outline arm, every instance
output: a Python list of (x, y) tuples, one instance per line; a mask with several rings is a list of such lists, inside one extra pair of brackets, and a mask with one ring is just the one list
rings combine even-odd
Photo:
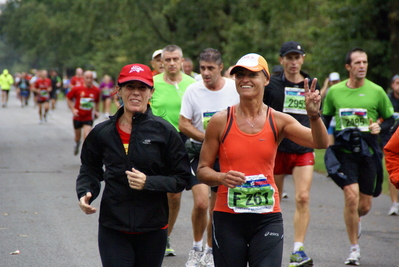
[(321, 149), (327, 148), (329, 143), (327, 130), (322, 120), (319, 112), (321, 101), (321, 97), (316, 89), (317, 79), (314, 79), (310, 88), (309, 89), (308, 79), (305, 79), (304, 87), (305, 89), (305, 100), (306, 108), (310, 123), (310, 129), (302, 125), (291, 116), (279, 112), (275, 112), (276, 120), (282, 134), (280, 140), (285, 137), (300, 145), (312, 148)]
[(322, 99), (324, 99), (326, 95), (329, 83), (329, 79), (328, 76), (325, 80), (323, 85), (321, 89), (320, 90), (320, 94)]
[(226, 173), (216, 172), (213, 168), (214, 162), (218, 152), (221, 137), (223, 133), (225, 127), (227, 116), (227, 111), (222, 111), (215, 114), (209, 122), (205, 135), (205, 139), (202, 146), (199, 163), (197, 171), (197, 176), (200, 181), (208, 185), (213, 186), (224, 185), (230, 188), (234, 188), (238, 185), (242, 185), (245, 181), (245, 174), (235, 171), (231, 170)]
[(384, 148), (386, 167), (389, 174), (390, 181), (394, 184), (397, 189), (399, 189), (399, 127), (392, 136)]
[(79, 205), (82, 210), (87, 214), (91, 214), (96, 212), (96, 209), (89, 204), (99, 195), (101, 187), (100, 183), (103, 179), (103, 169), (102, 154), (99, 148), (94, 128), (86, 138), (82, 148), (80, 173), (79, 174), (76, 181), (76, 190), (79, 201)]
[(78, 109), (75, 109), (74, 106), (74, 101), (72, 100), (68, 97), (65, 99), (67, 100), (67, 104), (69, 108), (72, 112), (75, 117), (79, 116), (78, 115)]
[(204, 140), (205, 136), (205, 134), (200, 131), (191, 124), (191, 121), (193, 120), (188, 119), (181, 115), (180, 114), (179, 121), (179, 130), (190, 138), (194, 139), (194, 140), (202, 142)]

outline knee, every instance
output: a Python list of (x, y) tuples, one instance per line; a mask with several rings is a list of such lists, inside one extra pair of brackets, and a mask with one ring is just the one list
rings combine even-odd
[(368, 214), (368, 213), (371, 209), (371, 204), (367, 203), (360, 203), (358, 209), (359, 216), (363, 216), (367, 214)]
[(300, 207), (305, 207), (309, 205), (310, 198), (309, 193), (310, 192), (305, 192), (298, 194), (296, 197), (296, 205)]

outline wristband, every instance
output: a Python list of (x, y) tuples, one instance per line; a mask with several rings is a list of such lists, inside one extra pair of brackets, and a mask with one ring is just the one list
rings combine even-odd
[(321, 117), (320, 111), (319, 113), (318, 111), (317, 115), (313, 116), (309, 116), (308, 114), (308, 118), (313, 119), (317, 119)]

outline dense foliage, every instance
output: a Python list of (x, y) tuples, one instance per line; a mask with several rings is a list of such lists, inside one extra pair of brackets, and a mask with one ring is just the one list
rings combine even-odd
[(244, 54), (250, 52), (262, 54), (269, 62), (270, 68), (278, 63), (278, 51), (283, 42), (293, 40), (300, 42), (306, 51), (304, 70), (322, 80), (332, 71), (338, 71), (344, 79), (347, 74), (344, 68), (345, 53), (353, 47), (362, 47), (368, 52), (370, 64), (368, 77), (384, 87), (388, 87), (390, 77), (399, 71), (399, 66), (396, 62), (399, 51), (398, 0), (293, 0), (277, 1), (255, 0), (74, 0), (9, 0), (2, 8), (0, 19), (0, 68), (8, 68), (15, 72), (33, 68), (55, 68), (62, 71), (80, 66), (86, 69), (95, 69), (100, 75), (107, 73), (115, 76), (123, 65), (134, 62), (149, 63), (152, 52), (169, 44), (176, 44), (182, 47), (185, 55), (196, 61), (200, 52), (206, 47), (218, 48), (223, 54), (226, 68)]

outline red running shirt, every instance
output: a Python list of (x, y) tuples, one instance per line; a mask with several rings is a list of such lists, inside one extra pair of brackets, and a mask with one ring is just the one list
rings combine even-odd
[(80, 121), (90, 121), (94, 119), (93, 115), (94, 107), (95, 109), (95, 104), (99, 102), (100, 96), (100, 90), (94, 86), (90, 88), (83, 86), (78, 86), (80, 87), (75, 87), (67, 94), (67, 98), (75, 101), (74, 108), (78, 110), (78, 116), (74, 116), (73, 120)]

